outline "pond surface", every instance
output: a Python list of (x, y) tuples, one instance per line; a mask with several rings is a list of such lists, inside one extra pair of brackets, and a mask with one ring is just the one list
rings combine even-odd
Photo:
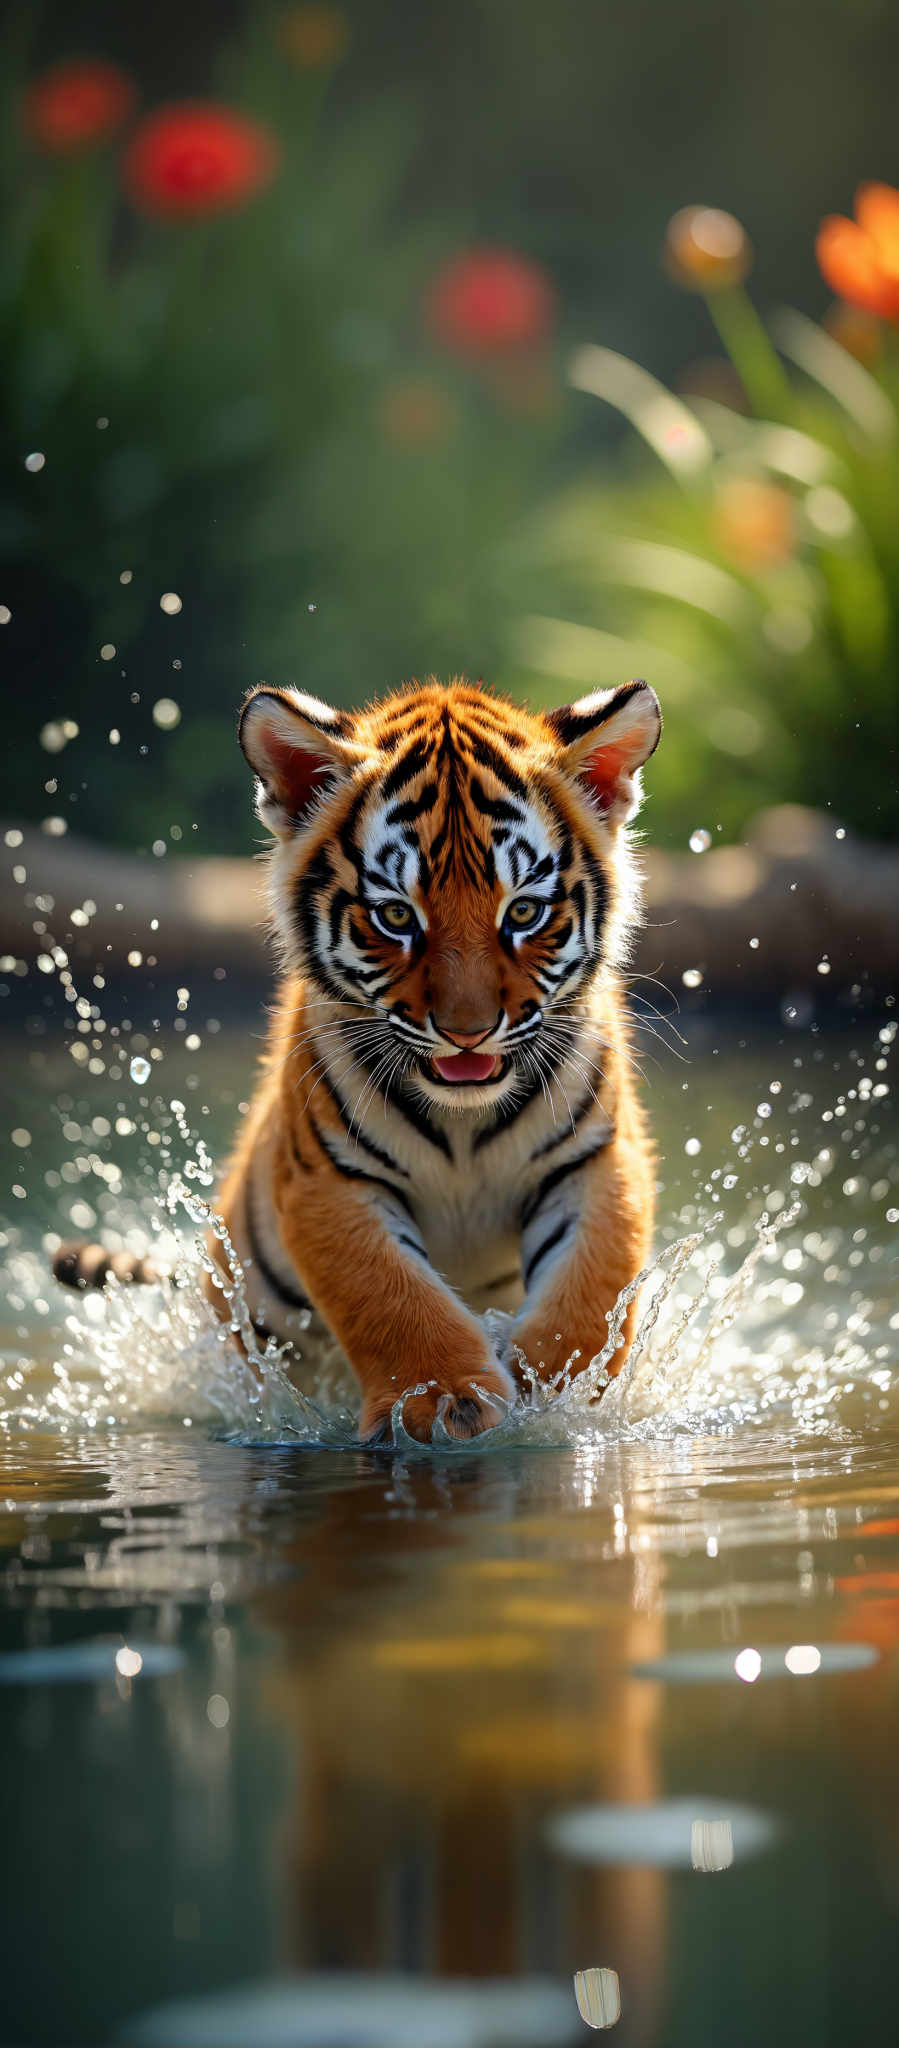
[(656, 1307), (636, 1368), (593, 1409), (563, 1397), (452, 1454), (373, 1455), (352, 1447), (347, 1387), (338, 1376), (294, 1408), (277, 1379), (260, 1405), (197, 1318), (189, 1288), (90, 1306), (58, 1295), (46, 1277), (47, 1246), (84, 1203), (100, 1227), (152, 1228), (150, 1190), (198, 1160), (196, 1132), (217, 1155), (246, 1088), (252, 1046), (225, 1032), (197, 1058), (167, 1043), (150, 1087), (7, 1060), (8, 1126), (18, 1130), (7, 1236), (0, 1457), (0, 1727), (5, 1833), (0, 2038), (11, 2043), (301, 2044), (316, 2048), (555, 2048), (601, 2024), (627, 2045), (880, 2043), (895, 2033), (899, 1891), (899, 1403), (895, 1394), (897, 1151), (887, 1074), (891, 1025), (825, 1037), (804, 1032), (747, 1045), (702, 1026), (651, 1075), (660, 1156), (662, 1265), (647, 1286)]

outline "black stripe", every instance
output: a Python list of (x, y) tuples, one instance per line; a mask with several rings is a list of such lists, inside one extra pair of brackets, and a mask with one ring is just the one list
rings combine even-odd
[(247, 1235), (253, 1262), (266, 1286), (288, 1307), (295, 1310), (310, 1309), (311, 1304), (306, 1296), (282, 1281), (270, 1265), (259, 1241), (253, 1213), (253, 1193), (249, 1179), (246, 1184), (245, 1207), (245, 1216)]
[[(390, 1154), (360, 1130), (352, 1131), (352, 1142), (368, 1155), (404, 1178), (409, 1179), (408, 1172), (394, 1161)], [(321, 1076), (321, 1084), (330, 1098), (346, 1131), (350, 1136), (351, 1123), (345, 1104), (336, 1086), (325, 1068)]]
[(618, 689), (604, 708), (586, 713), (576, 711), (570, 706), (563, 706), (544, 714), (557, 740), (564, 746), (600, 727), (608, 718), (622, 710), (634, 695), (646, 687), (643, 679), (636, 679)]
[(414, 821), (434, 809), (438, 800), (438, 787), (436, 782), (425, 782), (416, 797), (392, 805), (386, 816), (385, 823), (390, 827), (404, 823)]
[(564, 1180), (583, 1166), (608, 1144), (608, 1139), (604, 1137), (595, 1142), (590, 1149), (572, 1160), (564, 1163), (549, 1172), (524, 1204), (521, 1213), (521, 1228), (525, 1229), (548, 1195)]
[(358, 818), (367, 801), (370, 791), (367, 785), (357, 790), (339, 827), (338, 838), (341, 849), (361, 881), (363, 870), (362, 855), (355, 843), (353, 835)]
[(554, 1229), (532, 1256), (524, 1272), (524, 1284), (527, 1289), (538, 1266), (549, 1253), (557, 1246), (568, 1231), (573, 1219), (566, 1218)]
[(489, 797), (478, 776), (473, 774), (470, 778), (469, 788), (472, 800), (476, 808), (481, 814), (500, 821), (506, 821), (519, 824), (522, 822), (520, 809), (504, 799)]
[[(526, 877), (526, 881), (528, 886), (538, 883), (553, 873), (555, 862), (555, 856), (549, 853), (529, 871)], [(564, 889), (559, 878), (559, 894)]]
[(329, 925), (331, 944), (336, 950), (341, 934), (341, 924), (344, 911), (353, 903), (354, 899), (345, 889), (338, 888), (333, 896), (329, 909)]
[(422, 772), (428, 764), (428, 749), (417, 739), (405, 752), (398, 756), (380, 787), (380, 795), (386, 803), (417, 774)]
[(411, 1250), (429, 1262), (427, 1253), (423, 1245), (406, 1234), (398, 1234), (395, 1239), (395, 1242)]
[(527, 785), (524, 778), (505, 760), (497, 748), (487, 739), (478, 735), (467, 728), (465, 734), (473, 756), (482, 766), (490, 770), (505, 787), (523, 799), (527, 796)]
[(494, 1121), (476, 1134), (473, 1140), (472, 1151), (479, 1150), (505, 1131), (532, 1103), (543, 1087), (541, 1077), (538, 1072), (529, 1078), (525, 1093), (517, 1098), (507, 1099), (497, 1107)]
[(595, 1096), (592, 1090), (586, 1093), (568, 1118), (563, 1128), (547, 1141), (532, 1155), (534, 1159), (541, 1158), (572, 1138), (578, 1126), (594, 1106)]
[(438, 1127), (431, 1123), (427, 1109), (420, 1105), (414, 1096), (408, 1095), (400, 1084), (394, 1093), (389, 1093), (383, 1082), (378, 1081), (376, 1085), (384, 1101), (395, 1106), (411, 1127), (452, 1161), (452, 1150), (445, 1133)]
[(373, 1174), (359, 1167), (351, 1166), (340, 1159), (325, 1134), (319, 1128), (307, 1106), (307, 1121), (323, 1153), (337, 1172), (344, 1177), (363, 1182), (386, 1190), (404, 1209), (414, 1219), (412, 1207), (408, 1197), (403, 1190), (396, 1188), (381, 1176)]

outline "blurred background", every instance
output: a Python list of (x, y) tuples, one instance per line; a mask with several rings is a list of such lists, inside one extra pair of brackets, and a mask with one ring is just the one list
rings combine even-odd
[(153, 11), (55, 1), (6, 10), (2, 60), (4, 225), (0, 256), (3, 465), (1, 635), (7, 678), (2, 807), (8, 820), (156, 856), (245, 853), (253, 842), (247, 774), (233, 737), (242, 692), (264, 677), (351, 704), (418, 674), (464, 672), (541, 704), (644, 673), (658, 686), (668, 717), (646, 821), (653, 844), (685, 851), (697, 827), (736, 842), (766, 805), (806, 804), (875, 842), (897, 835), (899, 204), (895, 103), (899, 18), (888, 0), (760, 0), (759, 6), (518, 0), (373, 0), (288, 7), (160, 0)]

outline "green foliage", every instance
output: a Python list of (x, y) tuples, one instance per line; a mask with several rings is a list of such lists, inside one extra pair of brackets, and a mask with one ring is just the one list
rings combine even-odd
[[(426, 336), (422, 298), (442, 261), (472, 241), (507, 239), (540, 126), (544, 162), (574, 162), (557, 212), (536, 207), (538, 243), (555, 249), (572, 300), (620, 323), (637, 290), (639, 252), (659, 237), (658, 191), (675, 137), (660, 130), (657, 162), (616, 187), (604, 242), (574, 194), (589, 191), (605, 125), (584, 119), (580, 29), (566, 16), (561, 52), (535, 6), (525, 16), (548, 46), (519, 135), (499, 30), (494, 66), (464, 66), (466, 142), (459, 144), (452, 49), (468, 52), (481, 11), (441, 14), (446, 62), (397, 89), (371, 80), (393, 70), (373, 29), (365, 74), (338, 106), (328, 62), (300, 68), (279, 39), (280, 9), (256, 5), (220, 55), (209, 94), (268, 125), (283, 146), (278, 177), (245, 207), (182, 223), (142, 217), (122, 196), (120, 139), (67, 159), (39, 155), (21, 132), (31, 10), (23, 8), (1, 54), (0, 437), (7, 488), (0, 518), (8, 689), (1, 806), (17, 818), (64, 812), (72, 828), (143, 847), (196, 823), (206, 851), (249, 844), (246, 772), (234, 742), (234, 715), (245, 688), (265, 676), (352, 703), (416, 674), (467, 672), (544, 703), (645, 673), (663, 696), (667, 732), (651, 772), (651, 836), (678, 845), (701, 823), (735, 837), (763, 803), (806, 800), (876, 837), (899, 830), (894, 748), (899, 667), (899, 481), (895, 366), (887, 355), (869, 372), (813, 324), (790, 315), (774, 350), (743, 300), (716, 298), (716, 319), (755, 409), (747, 414), (706, 396), (684, 406), (635, 366), (605, 350), (592, 387), (628, 416), (635, 435), (602, 448), (609, 408), (565, 389), (554, 350), (493, 364), (455, 358)], [(448, 152), (472, 149), (492, 187), (474, 194), (481, 233), (451, 211), (434, 126)], [(40, 747), (44, 721), (70, 718), (81, 730), (59, 755)], [(638, 77), (646, 36), (622, 22), (619, 58)], [(159, 731), (150, 713), (160, 697), (174, 697), (183, 713), (176, 731)], [(680, 355), (688, 325), (679, 299), (661, 355)], [(752, 138), (750, 186), (768, 191)], [(570, 101), (581, 109), (577, 134), (562, 134)], [(174, 618), (159, 610), (165, 590), (184, 599)], [(766, 219), (779, 217), (782, 181), (774, 179)], [(675, 175), (699, 180), (688, 149)], [(610, 120), (621, 91), (604, 79)]]
[[(332, 114), (327, 70), (292, 67), (279, 40), (280, 9), (255, 8), (246, 32), (224, 54), (210, 95), (267, 124), (283, 145), (278, 177), (244, 208), (185, 222), (142, 218), (122, 199), (119, 144), (55, 160), (28, 148), (19, 119), (25, 65), (6, 52), (5, 236), (0, 247), (0, 373), (7, 496), (2, 516), (3, 600), (13, 612), (2, 643), (17, 678), (8, 709), (4, 809), (20, 817), (65, 809), (72, 828), (141, 845), (198, 821), (204, 847), (245, 847), (250, 833), (246, 770), (234, 742), (236, 707), (256, 680), (294, 681), (344, 703), (386, 690), (416, 672), (498, 671), (505, 609), (500, 545), (528, 499), (544, 488), (559, 429), (558, 391), (544, 362), (543, 417), (534, 418), (533, 398), (443, 354), (423, 333), (422, 292), (454, 244), (447, 230), (400, 231), (394, 219), (417, 134), (414, 105), (385, 91), (341, 123)], [(43, 722), (66, 717), (81, 728), (62, 756), (50, 759), (38, 742)], [(177, 732), (158, 732), (150, 708), (171, 695), (183, 711)], [(163, 591), (181, 595), (183, 611), (167, 618), (158, 606)], [(46, 456), (38, 474), (24, 468), (30, 450)]]
[(832, 336), (798, 314), (782, 314), (773, 331), (794, 372), (790, 378), (741, 293), (729, 291), (726, 320), (712, 302), (748, 389), (774, 401), (777, 417), (757, 417), (707, 396), (684, 405), (639, 369), (606, 351), (584, 350), (575, 361), (572, 380), (623, 410), (642, 441), (622, 448), (617, 466), (565, 489), (536, 523), (528, 543), (538, 615), (521, 622), (519, 647), (549, 697), (618, 680), (629, 668), (657, 682), (667, 714), (667, 732), (652, 771), (652, 836), (681, 843), (699, 823), (737, 836), (755, 809), (786, 800), (821, 806), (868, 836), (893, 837), (899, 830), (896, 754), (899, 663), (899, 366), (886, 343), (874, 368), (863, 367)]

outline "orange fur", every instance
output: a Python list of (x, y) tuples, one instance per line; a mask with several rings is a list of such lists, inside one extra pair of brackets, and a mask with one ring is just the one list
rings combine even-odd
[[(633, 1082), (620, 970), (638, 899), (625, 828), (636, 798), (638, 769), (658, 737), (653, 693), (636, 684), (544, 718), (466, 685), (426, 683), (356, 714), (336, 713), (296, 693), (258, 691), (245, 708), (241, 739), (260, 780), (260, 811), (277, 836), (272, 868), (273, 917), (287, 967), (262, 1078), (218, 1201), (244, 1262), (253, 1317), (304, 1352), (302, 1294), (346, 1352), (362, 1388), (361, 1435), (388, 1434), (393, 1404), (411, 1387), (402, 1418), (413, 1435), (429, 1437), (439, 1411), (454, 1435), (472, 1434), (498, 1420), (510, 1391), (514, 1346), (551, 1379), (577, 1347), (581, 1369), (605, 1344), (610, 1310), (647, 1258), (652, 1229), (654, 1164)], [(503, 1359), (493, 1349), (478, 1311), (491, 1300), (516, 1312)], [(438, 1061), (454, 1075), (466, 1045), (495, 1070), (486, 1080), (445, 1082)], [(532, 935), (509, 924), (512, 905), (544, 918)], [(407, 931), (381, 929), (387, 915), (411, 920)], [(620, 1366), (629, 1343), (632, 1311), (612, 1371)], [(545, 1062), (536, 1088), (527, 1062)]]

